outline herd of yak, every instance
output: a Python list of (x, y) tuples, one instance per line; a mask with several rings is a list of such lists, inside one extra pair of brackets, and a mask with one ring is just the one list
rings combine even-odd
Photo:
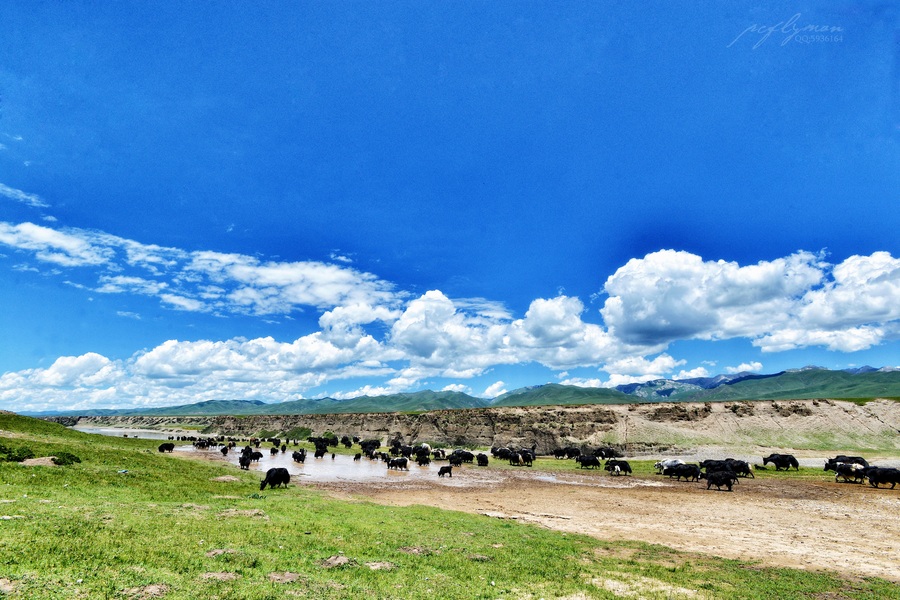
[[(431, 448), (429, 444), (406, 445), (397, 439), (393, 441), (386, 452), (381, 450), (380, 440), (361, 440), (356, 437), (343, 436), (339, 441), (337, 437), (310, 437), (306, 440), (314, 445), (314, 458), (318, 459), (330, 454), (333, 459), (335, 455), (329, 448), (340, 444), (349, 449), (358, 444), (361, 451), (352, 460), (358, 461), (364, 458), (383, 461), (389, 470), (408, 470), (411, 462), (425, 467), (433, 461), (447, 461), (448, 465), (440, 467), (438, 476), (452, 476), (452, 469), (466, 463), (487, 466), (490, 459), (487, 454), (458, 449), (451, 451)], [(740, 478), (754, 478), (754, 466), (745, 461), (730, 458), (722, 460), (706, 460), (691, 465), (679, 459), (662, 460), (655, 464), (657, 474), (681, 481), (707, 481), (707, 488), (726, 489), (730, 491)], [(873, 488), (889, 484), (892, 490), (900, 481), (900, 469), (872, 466), (862, 457), (840, 455), (826, 460), (824, 470), (835, 472), (835, 481), (862, 483), (868, 482)], [(552, 455), (558, 459), (572, 459), (583, 469), (603, 468), (612, 475), (630, 475), (633, 469), (616, 448), (606, 447), (586, 452), (574, 446), (553, 450)], [(259, 450), (261, 443), (271, 443), (270, 452), (273, 456), (287, 451), (288, 443), (298, 446), (300, 440), (260, 439), (253, 438), (240, 450), (239, 465), (241, 469), (249, 469), (252, 463), (263, 459), (263, 453)], [(529, 448), (491, 448), (490, 453), (495, 460), (507, 461), (512, 466), (531, 466), (536, 457), (536, 445)], [(776, 470), (799, 470), (799, 461), (791, 454), (771, 454), (763, 459), (763, 464), (755, 469), (766, 468), (771, 463)], [(185, 441), (191, 441), (199, 448), (220, 447), (223, 456), (237, 447), (237, 441), (221, 437), (210, 439), (176, 438)], [(259, 488), (287, 486), (291, 478), (286, 468), (273, 468), (268, 470)], [(293, 461), (304, 463), (307, 456), (306, 448), (292, 451)], [(168, 442), (159, 445), (159, 452), (172, 452), (175, 444)]]

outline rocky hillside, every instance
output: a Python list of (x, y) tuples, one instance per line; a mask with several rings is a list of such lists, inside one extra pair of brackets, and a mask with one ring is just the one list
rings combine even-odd
[(900, 449), (900, 401), (880, 400), (863, 404), (833, 400), (776, 401), (701, 403), (656, 403), (621, 405), (599, 405), (489, 408), (427, 412), (415, 414), (399, 413), (313, 415), (268, 415), (189, 417), (98, 417), (54, 418), (67, 425), (104, 426), (167, 429), (204, 427), (203, 433), (250, 437), (265, 432), (283, 433), (306, 427), (317, 435), (327, 432), (379, 439), (385, 442), (397, 438), (410, 442), (427, 442), (461, 446), (537, 445), (540, 453), (568, 445), (585, 446), (615, 445), (626, 448), (630, 453), (676, 451), (704, 445), (743, 447), (795, 448)]

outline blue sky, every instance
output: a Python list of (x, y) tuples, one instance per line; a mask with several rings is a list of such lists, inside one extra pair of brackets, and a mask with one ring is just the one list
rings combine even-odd
[(544, 382), (607, 385), (656, 378), (803, 367), (900, 366), (900, 151), (900, 9), (878, 2), (727, 3), (417, 3), (34, 3), (12, 2), (0, 5), (0, 409), (29, 410), (170, 405), (218, 398), (285, 399), (451, 388), (482, 396)]

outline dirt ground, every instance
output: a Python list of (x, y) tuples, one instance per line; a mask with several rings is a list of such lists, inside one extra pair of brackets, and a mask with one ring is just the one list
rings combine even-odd
[(721, 557), (757, 561), (764, 565), (835, 571), (848, 576), (876, 576), (900, 582), (900, 489), (875, 489), (865, 485), (783, 478), (742, 479), (733, 492), (706, 490), (705, 483), (676, 482), (662, 476), (616, 477), (595, 471), (589, 474), (552, 474), (527, 471), (462, 469), (450, 480), (415, 481), (407, 485), (360, 485), (349, 483), (316, 484), (337, 497), (398, 506), (425, 505), (538, 524), (556, 530), (590, 535), (605, 540), (638, 540)]

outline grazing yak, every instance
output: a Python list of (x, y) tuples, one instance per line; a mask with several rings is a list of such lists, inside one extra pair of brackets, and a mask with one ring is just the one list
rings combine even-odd
[(662, 474), (671, 477), (675, 477), (679, 482), (683, 476), (686, 481), (699, 481), (701, 473), (700, 466), (693, 464), (687, 464), (683, 463), (664, 468)]
[(886, 485), (890, 483), (890, 488), (894, 489), (895, 485), (900, 483), (900, 469), (895, 468), (869, 467), (866, 472), (870, 485), (877, 488), (882, 484)]
[(575, 458), (575, 462), (578, 463), (580, 468), (600, 468), (601, 466), (600, 460), (597, 456), (591, 455), (580, 455)]
[(608, 459), (604, 467), (611, 475), (632, 474), (632, 469), (627, 461), (614, 459)]
[(439, 477), (443, 477), (445, 475), (449, 475), (452, 479), (452, 466), (443, 466), (439, 468), (438, 475)]
[(277, 468), (270, 468), (267, 472), (264, 480), (261, 481), (260, 488), (261, 492), (268, 484), (272, 489), (283, 485), (286, 489), (290, 480), (290, 475), (286, 468), (279, 467)]
[(581, 449), (574, 447), (566, 447), (564, 448), (557, 449), (553, 451), (554, 457), (558, 459), (577, 459), (581, 454)]
[(239, 463), (240, 469), (245, 470), (249, 470), (250, 465), (251, 461), (249, 454), (242, 454), (239, 458)]
[(731, 471), (716, 471), (709, 473), (701, 474), (700, 479), (707, 479), (707, 487), (708, 491), (714, 484), (720, 491), (722, 486), (726, 487), (728, 491), (732, 491), (732, 486), (738, 482), (737, 476)]
[(679, 459), (667, 459), (656, 462), (654, 465), (657, 474), (666, 474), (664, 470), (669, 469), (686, 463), (683, 460)]
[(763, 459), (763, 464), (766, 465), (771, 462), (775, 465), (776, 471), (781, 470), (788, 470), (792, 467), (799, 471), (799, 464), (796, 458), (790, 454), (779, 454), (773, 453)]
[(851, 480), (855, 483), (863, 483), (866, 479), (866, 473), (868, 468), (858, 464), (844, 463), (840, 462), (834, 464), (831, 469), (824, 469), (835, 471), (835, 482), (837, 483), (839, 479), (843, 479), (845, 483)]
[(408, 459), (405, 457), (401, 457), (399, 458), (393, 458), (389, 460), (388, 465), (388, 469), (403, 470), (408, 470)]
[(845, 455), (839, 455), (834, 458), (828, 459), (827, 458), (824, 469), (825, 471), (834, 470), (837, 464), (855, 464), (865, 468), (865, 467), (869, 467), (869, 463), (862, 457), (857, 457), (859, 456), (852, 457)]
[(160, 452), (173, 452), (175, 447), (174, 443), (170, 442), (166, 442), (159, 445), (158, 450)]
[(479, 453), (476, 457), (477, 465), (480, 466), (488, 466), (489, 462), (488, 456), (487, 455), (483, 453)]

